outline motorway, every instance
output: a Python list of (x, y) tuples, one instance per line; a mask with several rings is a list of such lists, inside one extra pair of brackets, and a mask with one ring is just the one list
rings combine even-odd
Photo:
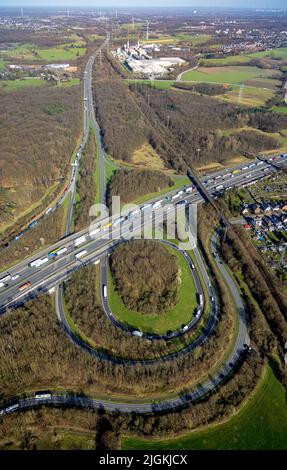
[[(0, 290), (0, 313), (37, 293), (60, 284), (75, 269), (90, 261), (95, 261), (122, 238), (129, 238), (138, 236), (142, 229), (150, 224), (152, 220), (156, 223), (160, 221), (168, 211), (182, 210), (182, 206), (176, 206), (174, 202), (186, 201), (183, 205), (202, 203), (202, 198), (195, 189), (189, 192), (191, 186), (167, 193), (166, 197), (155, 197), (151, 202), (141, 205), (137, 213), (132, 218), (127, 215), (122, 224), (107, 226), (118, 222), (119, 214), (97, 220), (89, 227), (79, 232), (68, 236), (33, 256), (26, 259), (0, 274), (0, 279), (10, 275), (13, 279), (8, 280)], [(217, 188), (224, 185), (226, 190), (233, 187), (238, 187), (249, 184), (277, 170), (268, 162), (261, 162), (257, 161), (249, 163), (255, 167), (242, 170), (243, 165), (210, 176), (204, 183), (211, 196), (216, 197), (219, 192)], [(66, 247), (67, 252), (56, 258), (51, 258), (39, 268), (31, 268), (29, 264), (32, 260), (47, 258), (50, 251)], [(276, 162), (282, 169), (286, 168), (287, 158), (281, 158)], [(81, 237), (85, 237), (85, 241), (81, 245), (75, 246), (75, 240)], [(162, 201), (156, 209), (148, 205), (160, 200)], [(88, 251), (81, 259), (77, 259), (76, 255), (83, 251)], [(25, 290), (19, 291), (20, 286), (28, 282), (30, 283)], [(232, 171), (239, 171), (233, 175)], [(178, 196), (173, 200), (169, 199)], [(95, 230), (97, 233), (92, 234)]]
[[(37, 295), (58, 286), (75, 271), (92, 262), (101, 261), (102, 285), (107, 285), (106, 270), (107, 255), (120, 241), (139, 237), (143, 230), (150, 232), (152, 226), (161, 223), (165, 215), (172, 217), (175, 213), (185, 210), (189, 204), (198, 204), (202, 202), (202, 196), (192, 184), (153, 199), (139, 207), (127, 210), (124, 214), (115, 214), (97, 219), (92, 225), (77, 233), (70, 235), (78, 169), (77, 164), (70, 184), (71, 199), (66, 233), (66, 237), (49, 247), (42, 250), (34, 256), (22, 261), (0, 275), (5, 281), (0, 289), (0, 313), (5, 313)], [(132, 403), (115, 402), (110, 400), (99, 400), (82, 396), (52, 392), (47, 397), (37, 398), (34, 396), (18, 399), (13, 410), (29, 408), (43, 404), (64, 405), (99, 408), (103, 407), (109, 410), (131, 411), (142, 413), (174, 408), (199, 398), (212, 390), (231, 373), (242, 358), (242, 354), (248, 352), (249, 342), (246, 326), (244, 306), (237, 286), (232, 277), (216, 255), (215, 260), (222, 275), (232, 294), (238, 313), (239, 330), (235, 345), (229, 357), (212, 378), (207, 379), (203, 384), (183, 395), (157, 402), (141, 403), (136, 401)], [(249, 185), (281, 168), (286, 170), (287, 154), (261, 161), (257, 159), (230, 169), (208, 175), (202, 183), (210, 195), (215, 198), (222, 192), (231, 188)], [(151, 364), (173, 359), (182, 354), (189, 353), (206, 340), (212, 331), (217, 321), (217, 300), (202, 259), (197, 247), (194, 252), (209, 293), (212, 298), (210, 316), (199, 338), (182, 350), (159, 359), (135, 361), (107, 356), (90, 347), (71, 331), (64, 313), (61, 289), (56, 289), (56, 298), (57, 312), (63, 327), (73, 342), (98, 358), (131, 365), (138, 362)], [(84, 75), (84, 137), (81, 148), (87, 141), (90, 123), (96, 134), (99, 144), (101, 179), (101, 201), (105, 198), (104, 159), (104, 150), (101, 139), (101, 134), (94, 115), (92, 91), (92, 70), (96, 54), (89, 59)], [(110, 310), (107, 299), (102, 299), (106, 314), (115, 323), (115, 318)], [(41, 265), (30, 266), (35, 259), (41, 260)], [(212, 237), (213, 250), (216, 250), (216, 238)], [(52, 256), (52, 251), (61, 249), (61, 253)], [(9, 411), (5, 405), (0, 414), (4, 414)], [(186, 329), (193, 328), (194, 318)], [(176, 335), (184, 332), (172, 332)]]
[[(239, 316), (238, 318), (239, 322), (237, 340), (231, 352), (224, 362), (214, 374), (195, 387), (189, 390), (185, 390), (183, 394), (157, 401), (151, 399), (149, 402), (143, 402), (136, 400), (130, 399), (128, 403), (121, 401), (115, 401), (111, 399), (98, 399), (68, 392), (48, 391), (43, 392), (39, 391), (25, 397), (15, 397), (6, 402), (0, 409), (0, 417), (7, 414), (17, 411), (35, 408), (45, 405), (54, 406), (64, 406), (97, 409), (104, 409), (110, 411), (115, 411), (141, 413), (153, 413), (161, 411), (175, 409), (196, 401), (214, 390), (218, 385), (229, 377), (244, 358), (245, 354), (249, 354), (249, 347), (250, 341), (247, 333), (245, 312), (243, 303), (237, 286), (225, 267), (221, 262), (218, 255), (215, 260), (233, 295)], [(193, 350), (195, 346), (193, 342), (190, 346)], [(216, 241), (214, 237), (212, 243), (215, 245)], [(202, 273), (207, 276), (205, 268)]]

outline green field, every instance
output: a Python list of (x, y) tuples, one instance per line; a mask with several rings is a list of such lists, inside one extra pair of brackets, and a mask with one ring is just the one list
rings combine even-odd
[(122, 439), (122, 449), (171, 450), (175, 449), (182, 450), (240, 450), (247, 449), (252, 450), (287, 449), (287, 413), (286, 392), (283, 386), (275, 376), (271, 368), (268, 367), (255, 393), (245, 405), (241, 409), (238, 414), (234, 415), (230, 420), (223, 424), (213, 426), (201, 431), (195, 431), (184, 437), (174, 439), (160, 440), (146, 440), (126, 437)]
[(46, 82), (41, 79), (35, 78), (28, 78), (30, 79), (26, 79), (20, 80), (22, 79), (14, 80), (6, 80), (0, 81), (0, 85), (2, 89), (9, 92), (14, 91), (27, 87), (33, 87), (37, 86), (37, 87), (46, 85)]
[(199, 63), (203, 66), (209, 66), (232, 65), (240, 63), (241, 64), (245, 64), (250, 62), (250, 57), (245, 55), (235, 55), (233, 56), (229, 56), (221, 58), (213, 59), (214, 58), (208, 59), (204, 59)]
[(107, 184), (109, 180), (119, 168), (118, 166), (117, 166), (111, 161), (107, 159), (106, 158), (104, 163), (105, 171), (105, 180), (106, 184)]
[(58, 61), (63, 60), (72, 61), (78, 59), (76, 58), (85, 54), (86, 50), (84, 47), (71, 48), (67, 48), (63, 46), (61, 48), (59, 45), (59, 47), (47, 49), (38, 49), (37, 51), (38, 57), (42, 60), (49, 61), (47, 62), (54, 61)]
[(204, 82), (208, 83), (235, 84), (239, 85), (244, 84), (244, 82), (248, 80), (272, 77), (275, 75), (281, 76), (279, 71), (261, 69), (257, 67), (239, 66), (226, 66), (224, 67), (201, 67), (196, 70), (191, 70), (184, 73), (182, 77), (182, 81)]
[(282, 106), (278, 106), (277, 108), (276, 106), (272, 108), (273, 111), (284, 114), (287, 114), (287, 105), (286, 107)]
[(65, 60), (63, 61), (71, 61), (76, 60), (78, 56), (84, 55), (86, 51), (85, 47), (76, 47), (72, 48), (70, 44), (64, 44), (60, 46), (53, 47), (46, 49), (42, 49), (32, 44), (23, 44), (16, 47), (6, 52), (5, 51), (5, 56), (14, 59), (29, 60), (27, 61), (43, 60), (48, 62)]
[(58, 85), (56, 86), (65, 88), (77, 85), (81, 84), (80, 83), (80, 79), (78, 78), (72, 78), (72, 79), (66, 82), (62, 82)]
[(243, 106), (252, 106), (250, 107), (258, 106), (262, 106), (274, 95), (273, 91), (269, 89), (250, 87), (242, 85), (242, 87), (234, 86), (231, 87), (231, 90), (224, 94), (217, 97), (217, 98)]
[(254, 58), (264, 58), (268, 57), (273, 58), (280, 60), (287, 60), (287, 47), (282, 47), (284, 48), (277, 48), (267, 51), (258, 52), (250, 54), (249, 53), (249, 57)]
[(147, 41), (145, 40), (141, 41), (145, 44), (152, 43), (165, 44), (169, 44), (183, 42), (189, 42), (196, 46), (197, 45), (203, 44), (207, 42), (211, 37), (210, 35), (203, 34), (193, 35), (182, 33), (177, 33), (179, 34), (171, 35), (158, 35), (158, 37), (149, 40)]
[(205, 59), (201, 61), (201, 65), (205, 65), (210, 66), (212, 65), (217, 66), (231, 65), (239, 63), (241, 64), (245, 64), (249, 62), (253, 59), (260, 59), (269, 58), (279, 60), (287, 60), (287, 48), (277, 48), (272, 50), (252, 53), (247, 53), (215, 59)]
[(4, 69), (6, 64), (4, 60), (0, 58), (0, 70), (3, 70)]
[(170, 248), (175, 255), (181, 272), (181, 283), (179, 287), (179, 301), (177, 305), (166, 313), (157, 315), (143, 314), (131, 311), (126, 308), (120, 296), (117, 292), (113, 281), (111, 272), (109, 270), (108, 281), (108, 296), (110, 308), (115, 316), (122, 322), (142, 331), (161, 334), (165, 333), (169, 330), (177, 330), (181, 325), (189, 322), (193, 316), (194, 310), (197, 305), (195, 284), (188, 264), (182, 254), (174, 249)]

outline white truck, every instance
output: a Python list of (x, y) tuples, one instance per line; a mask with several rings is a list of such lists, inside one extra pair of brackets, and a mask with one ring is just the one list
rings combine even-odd
[(103, 285), (103, 297), (106, 298), (107, 298), (107, 286), (105, 285)]
[(162, 200), (158, 201), (157, 200), (154, 204), (153, 202), (153, 209), (159, 209), (161, 206)]
[(41, 266), (49, 261), (49, 258), (47, 257), (43, 258), (40, 258), (33, 261), (29, 263), (30, 268), (31, 267), (35, 267), (37, 268)]
[(11, 276), (12, 275), (8, 274), (7, 275), (0, 279), (0, 288), (4, 287), (6, 282), (9, 282), (7, 281), (11, 280)]
[(87, 254), (87, 250), (83, 250), (81, 251), (75, 255), (76, 260), (77, 259), (80, 259), (81, 258)]
[(89, 233), (90, 238), (91, 237), (92, 237), (96, 235), (96, 234), (100, 232), (100, 228), (97, 228), (93, 230)]
[(152, 204), (148, 204), (144, 205), (141, 209), (141, 211), (144, 211), (152, 207)]
[(133, 330), (132, 333), (134, 336), (142, 337), (143, 335), (143, 333), (141, 331), (137, 330)]
[(84, 235), (74, 240), (74, 246), (76, 247), (86, 242), (86, 238)]
[(187, 187), (185, 190), (186, 193), (191, 193), (193, 190), (193, 186), (189, 186), (191, 187)]

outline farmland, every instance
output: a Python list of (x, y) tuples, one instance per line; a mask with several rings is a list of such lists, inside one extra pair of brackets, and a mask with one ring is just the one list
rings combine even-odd
[(36, 78), (29, 78), (31, 79), (19, 80), (4, 80), (0, 82), (0, 87), (2, 87), (4, 91), (9, 91), (7, 92), (15, 91), (27, 87), (37, 87), (45, 85), (45, 83), (43, 80)]
[(24, 44), (22, 45), (18, 45), (7, 52), (3, 53), (4, 57), (11, 59), (35, 61), (40, 60), (49, 62), (52, 61), (59, 61), (63, 60), (68, 61), (74, 61), (80, 56), (84, 55), (86, 51), (85, 47), (75, 46), (68, 44), (64, 44), (60, 46), (43, 49), (35, 45), (31, 44)]
[(270, 367), (268, 368), (257, 390), (254, 395), (238, 413), (225, 423), (216, 426), (212, 426), (202, 431), (196, 431), (187, 436), (175, 439), (163, 440), (146, 440), (131, 438), (123, 438), (122, 445), (122, 449), (146, 449), (150, 450), (157, 449), (166, 449), (170, 450), (175, 449), (209, 450), (214, 449), (218, 450), (222, 449), (226, 450), (259, 449), (286, 449), (287, 421), (287, 408), (284, 387), (275, 376)]
[(204, 82), (211, 83), (235, 84), (239, 85), (243, 84), (248, 80), (253, 80), (263, 78), (280, 77), (280, 72), (269, 70), (261, 69), (257, 67), (241, 66), (226, 66), (224, 67), (200, 67), (196, 70), (190, 70), (183, 74), (182, 79), (184, 81)]

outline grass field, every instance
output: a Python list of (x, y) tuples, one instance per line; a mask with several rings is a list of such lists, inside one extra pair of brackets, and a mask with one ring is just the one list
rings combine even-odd
[(287, 105), (286, 107), (282, 106), (278, 106), (277, 108), (276, 106), (272, 108), (273, 111), (284, 114), (287, 114)]
[(205, 59), (201, 62), (203, 66), (206, 65), (210, 66), (211, 65), (217, 66), (218, 65), (231, 65), (239, 63), (241, 64), (245, 64), (249, 62), (253, 59), (260, 59), (269, 58), (279, 60), (283, 60), (283, 61), (287, 60), (287, 47), (283, 48), (277, 48), (272, 50), (252, 53), (246, 53), (238, 55), (223, 57), (225, 58), (211, 59)]
[(5, 64), (6, 64), (4, 60), (0, 58), (0, 70), (3, 70), (5, 68)]
[(107, 184), (109, 180), (119, 168), (111, 161), (107, 159), (106, 158), (104, 163), (105, 171), (105, 180), (106, 184)]
[(247, 87), (243, 85), (240, 87), (232, 87), (230, 91), (229, 91), (223, 95), (220, 95), (216, 98), (226, 101), (234, 103), (245, 106), (262, 106), (270, 99), (271, 99), (274, 94), (272, 90), (261, 88)]
[(152, 333), (165, 333), (169, 330), (175, 330), (191, 320), (197, 304), (196, 297), (196, 287), (188, 264), (182, 254), (171, 248), (177, 259), (178, 264), (181, 271), (181, 283), (179, 287), (179, 302), (174, 308), (163, 314), (155, 315), (147, 315), (131, 311), (126, 308), (120, 296), (116, 291), (111, 272), (109, 272), (108, 283), (108, 295), (110, 307), (114, 314), (120, 321), (140, 330)]
[(42, 49), (32, 44), (22, 44), (24, 45), (19, 45), (13, 49), (6, 51), (4, 55), (12, 59), (20, 59), (29, 61), (42, 60), (49, 62), (56, 61), (71, 61), (76, 60), (78, 56), (84, 55), (86, 51), (85, 47), (78, 47), (72, 48), (70, 44), (65, 46), (65, 44), (51, 48), (46, 49)]
[(146, 440), (126, 437), (122, 439), (122, 449), (146, 449), (151, 450), (155, 449), (170, 450), (176, 449), (181, 450), (218, 450), (222, 449), (231, 450), (239, 450), (248, 449), (252, 450), (287, 449), (287, 412), (286, 393), (284, 387), (275, 376), (271, 368), (269, 366), (265, 371), (264, 375), (255, 393), (236, 415), (223, 424), (209, 427), (201, 431), (195, 431), (184, 437), (174, 439), (160, 440)]
[(93, 450), (95, 447), (95, 441), (94, 437), (92, 433), (84, 433), (77, 431), (58, 430), (43, 433), (36, 441), (35, 444), (37, 450)]
[(210, 83), (235, 84), (239, 85), (244, 84), (246, 80), (251, 80), (253, 79), (273, 77), (275, 75), (280, 76), (280, 72), (272, 70), (267, 70), (256, 67), (242, 66), (226, 66), (224, 67), (200, 67), (196, 70), (187, 71), (182, 77), (182, 81), (186, 81), (203, 82)]
[(169, 35), (160, 35), (156, 38), (148, 40), (148, 41), (145, 40), (141, 41), (145, 44), (154, 43), (163, 44), (167, 44), (183, 42), (189, 42), (193, 44), (194, 45), (198, 45), (206, 43), (211, 37), (210, 35), (201, 34), (195, 35), (191, 35), (183, 33), (178, 33), (178, 34), (167, 36)]
[(0, 82), (0, 84), (1, 88), (8, 92), (15, 91), (27, 87), (43, 86), (47, 84), (43, 80), (36, 78), (28, 78), (30, 79), (18, 80), (4, 80)]

